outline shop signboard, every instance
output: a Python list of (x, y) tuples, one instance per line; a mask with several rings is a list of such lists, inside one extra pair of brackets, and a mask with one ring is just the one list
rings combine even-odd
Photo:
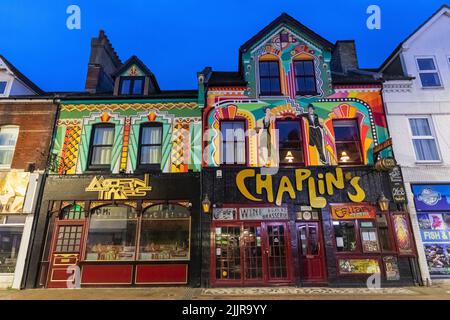
[(236, 216), (237, 208), (213, 208), (213, 219), (216, 220), (235, 220), (236, 218)]
[(146, 174), (144, 180), (139, 179), (135, 178), (104, 178), (103, 176), (99, 177), (95, 176), (92, 180), (89, 185), (85, 190), (88, 192), (98, 192), (98, 200), (124, 200), (135, 197), (145, 197), (147, 194), (147, 192), (152, 190), (152, 188), (149, 184), (149, 176), (150, 175)]
[(436, 184), (424, 185), (412, 185), (412, 189), (414, 196), (414, 200), (415, 206), (417, 211), (450, 211), (450, 185), (446, 184)]
[(333, 220), (354, 219), (376, 219), (376, 211), (374, 207), (369, 205), (363, 205), (345, 204), (343, 205), (331, 205), (331, 211)]
[(395, 166), (389, 173), (390, 185), (393, 198), (394, 202), (397, 203), (405, 203), (407, 202), (406, 191), (404, 187), (404, 183), (401, 171), (399, 167)]
[(29, 172), (10, 171), (8, 172), (0, 172), (0, 214), (21, 214), (23, 211), (24, 201), (28, 186), (30, 176)]
[(243, 220), (284, 220), (288, 219), (288, 211), (286, 207), (246, 207), (244, 208), (240, 208), (239, 211), (240, 219)]

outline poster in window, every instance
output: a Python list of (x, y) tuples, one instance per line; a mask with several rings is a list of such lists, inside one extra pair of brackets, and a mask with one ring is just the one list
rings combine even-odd
[(19, 214), (23, 212), (24, 201), (29, 181), (29, 177), (30, 173), (26, 172), (11, 171), (7, 172), (0, 172), (0, 214)]
[(389, 281), (396, 281), (400, 280), (400, 273), (399, 271), (397, 257), (393, 256), (385, 256), (384, 258), (383, 256), (383, 261), (386, 274), (386, 279)]
[(430, 274), (436, 276), (450, 276), (450, 244), (443, 244), (434, 243), (430, 244), (424, 244), (425, 254)]
[(414, 254), (414, 252), (412, 240), (408, 220), (407, 215), (402, 213), (400, 214), (392, 214), (392, 218), (394, 229), (394, 233), (399, 253), (405, 255), (410, 255)]
[(380, 268), (378, 259), (339, 259), (339, 274), (369, 274), (380, 273)]

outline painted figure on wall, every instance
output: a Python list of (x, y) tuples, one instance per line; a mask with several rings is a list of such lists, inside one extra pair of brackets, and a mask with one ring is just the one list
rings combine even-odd
[(309, 103), (308, 108), (308, 112), (300, 115), (306, 119), (307, 119), (309, 126), (309, 145), (315, 147), (320, 157), (320, 161), (324, 164), (326, 164), (326, 161), (323, 150), (323, 132), (322, 134), (323, 127), (319, 120), (319, 116), (315, 113), (315, 109), (313, 105)]
[[(263, 119), (263, 128), (264, 130), (262, 134), (262, 146), (266, 145), (266, 150), (264, 151), (263, 149), (263, 156), (265, 160), (266, 165), (270, 165), (272, 162), (272, 150), (273, 146), (272, 143), (273, 131), (272, 133), (273, 125), (275, 120), (275, 116), (272, 113), (270, 108), (266, 107), (264, 111), (265, 111), (265, 116)], [(264, 140), (266, 140), (265, 142), (264, 144)]]

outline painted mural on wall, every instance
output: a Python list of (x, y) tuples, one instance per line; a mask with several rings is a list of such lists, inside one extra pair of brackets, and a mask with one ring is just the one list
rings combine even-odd
[[(252, 167), (277, 166), (279, 162), (277, 151), (271, 152), (271, 147), (277, 147), (276, 135), (274, 130), (276, 121), (284, 119), (302, 119), (302, 135), (305, 165), (338, 165), (338, 156), (334, 137), (333, 120), (340, 119), (355, 119), (358, 125), (360, 142), (364, 164), (373, 164), (373, 147), (388, 138), (387, 126), (382, 105), (381, 87), (375, 85), (355, 87), (332, 87), (331, 82), (330, 64), (331, 54), (305, 37), (299, 35), (283, 26), (243, 55), (243, 65), (248, 86), (239, 88), (226, 87), (209, 89), (207, 99), (207, 108), (204, 114), (206, 143), (204, 149), (204, 165), (213, 167), (221, 164), (220, 135), (220, 121), (240, 119), (246, 121), (247, 139), (247, 164)], [(281, 96), (260, 96), (258, 63), (261, 59), (278, 61), (280, 78)], [(317, 94), (297, 96), (293, 63), (299, 59), (305, 59), (314, 61)], [(384, 151), (383, 156), (389, 155), (390, 151)]]
[(13, 171), (4, 172), (0, 172), (0, 214), (18, 214), (22, 213), (26, 194), (29, 182), (30, 176), (30, 172), (21, 172), (13, 170)]
[(120, 102), (122, 101), (73, 101), (62, 103), (60, 115), (57, 125), (57, 131), (52, 152), (54, 159), (51, 173), (64, 174), (80, 174), (88, 170), (89, 148), (94, 124), (107, 123), (114, 125), (114, 132), (113, 145), (111, 153), (111, 173), (134, 173), (138, 166), (138, 152), (140, 129), (141, 124), (158, 122), (162, 124), (161, 155), (161, 163), (160, 167), (162, 172), (178, 172), (199, 171), (201, 164), (201, 119), (197, 101), (172, 99), (163, 101), (153, 100)]

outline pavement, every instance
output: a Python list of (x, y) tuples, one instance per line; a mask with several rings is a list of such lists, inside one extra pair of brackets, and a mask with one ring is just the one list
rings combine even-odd
[(0, 300), (230, 300), (338, 300), (450, 300), (450, 283), (436, 284), (429, 287), (411, 287), (374, 289), (360, 288), (339, 288), (317, 287), (312, 288), (282, 287), (242, 288), (212, 288), (204, 289), (200, 288), (172, 287), (130, 288), (93, 288), (71, 289), (32, 289), (22, 290), (6, 289), (0, 290)]

